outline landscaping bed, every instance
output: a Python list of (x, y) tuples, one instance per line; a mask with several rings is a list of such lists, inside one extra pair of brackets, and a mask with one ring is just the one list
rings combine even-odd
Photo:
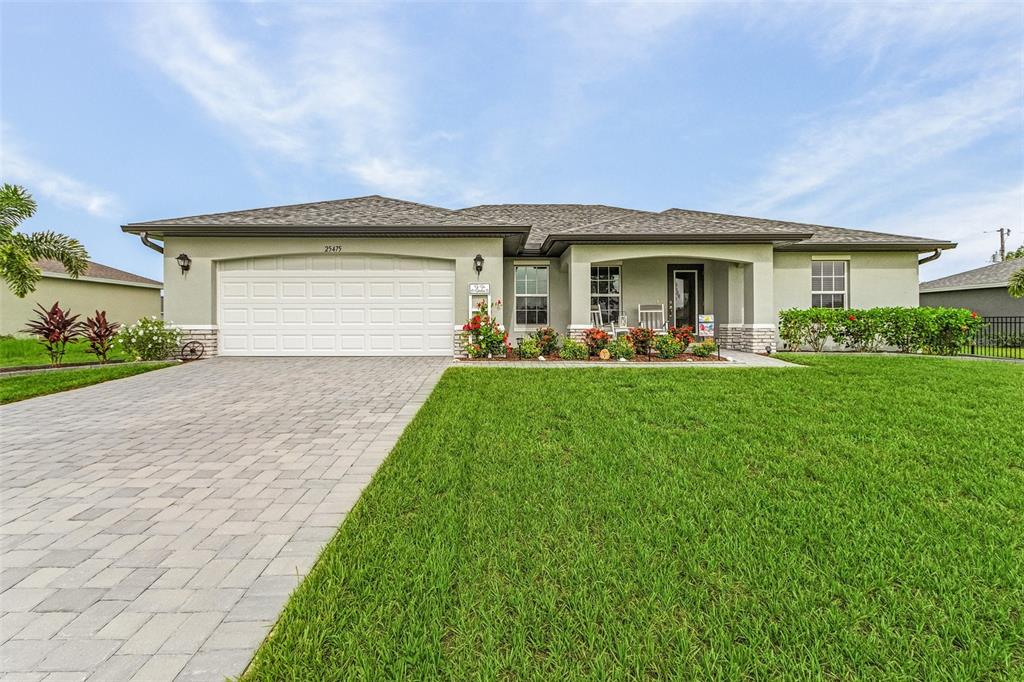
[(53, 393), (65, 391), (160, 369), (178, 364), (174, 362), (133, 362), (107, 365), (99, 367), (61, 368), (13, 376), (0, 376), (0, 404), (5, 404)]
[(1024, 476), (1021, 469), (1019, 415), (1010, 397), (1024, 395), (1024, 367), (1008, 363), (969, 363), (936, 358), (782, 355), (807, 367), (799, 372), (752, 368), (743, 372), (617, 371), (454, 368), (446, 373), (289, 603), (243, 679), (260, 680), (311, 679), (1021, 679), (1024, 675), (1021, 610), (1024, 594)]
[(589, 362), (601, 364), (631, 364), (662, 363), (709, 362), (728, 362), (727, 359), (717, 355), (701, 356), (689, 353), (684, 353), (671, 358), (662, 358), (655, 355), (644, 357), (636, 357), (630, 360), (622, 359), (617, 360), (611, 358), (603, 359), (597, 356), (591, 356), (581, 359), (567, 359), (554, 354), (535, 358), (520, 358), (513, 353), (507, 356), (488, 358), (461, 358), (460, 362), (482, 363), (505, 362), (551, 362), (555, 363), (566, 362)]

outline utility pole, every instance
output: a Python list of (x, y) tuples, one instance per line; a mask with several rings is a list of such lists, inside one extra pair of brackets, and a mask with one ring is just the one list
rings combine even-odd
[(986, 233), (998, 232), (1000, 236), (1000, 246), (997, 259), (995, 254), (993, 254), (993, 262), (1002, 262), (1005, 258), (1005, 254), (1006, 250), (1005, 245), (1006, 239), (1012, 231), (1007, 228), (999, 228), (996, 230), (989, 231)]

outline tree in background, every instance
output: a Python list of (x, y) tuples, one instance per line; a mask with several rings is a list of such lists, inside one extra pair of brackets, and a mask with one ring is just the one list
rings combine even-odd
[(23, 298), (34, 290), (43, 275), (35, 262), (44, 258), (60, 262), (71, 277), (76, 278), (85, 273), (88, 267), (88, 254), (83, 245), (77, 240), (69, 236), (50, 231), (24, 233), (15, 231), (21, 223), (35, 214), (36, 203), (24, 187), (4, 183), (0, 189), (0, 276), (16, 296)]
[(1016, 249), (1009, 251), (1005, 254), (1004, 260), (1024, 259), (1024, 243)]

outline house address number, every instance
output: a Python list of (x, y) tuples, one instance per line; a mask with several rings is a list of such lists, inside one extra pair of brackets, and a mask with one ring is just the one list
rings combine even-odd
[(324, 245), (324, 253), (338, 253), (342, 251), (342, 246), (335, 244)]

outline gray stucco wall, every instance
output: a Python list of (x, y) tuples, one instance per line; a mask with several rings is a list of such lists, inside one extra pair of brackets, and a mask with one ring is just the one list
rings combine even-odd
[(81, 320), (93, 315), (96, 310), (105, 310), (109, 321), (131, 324), (143, 317), (161, 316), (161, 294), (159, 288), (125, 285), (112, 283), (49, 277), (44, 277), (37, 286), (35, 291), (23, 298), (14, 297), (5, 283), (0, 283), (0, 334), (20, 334), (38, 304), (48, 308), (55, 302), (60, 302), (62, 307), (82, 316)]
[(920, 305), (928, 307), (956, 307), (967, 308), (987, 317), (994, 316), (1024, 316), (1024, 298), (1016, 299), (1010, 296), (1005, 287), (997, 288), (969, 289), (954, 291), (932, 292), (920, 292)]

